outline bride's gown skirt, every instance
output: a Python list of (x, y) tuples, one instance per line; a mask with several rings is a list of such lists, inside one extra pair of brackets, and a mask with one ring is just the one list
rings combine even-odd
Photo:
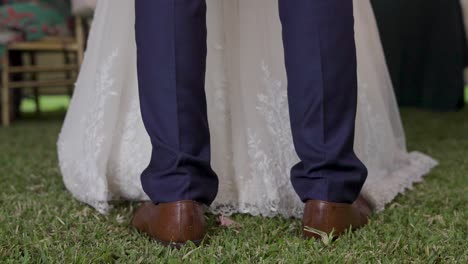
[[(206, 90), (209, 122), (211, 133), (212, 166), (219, 176), (219, 192), (211, 208), (212, 212), (229, 214), (237, 212), (268, 216), (279, 215), (301, 217), (303, 204), (293, 189), (290, 180), (290, 168), (299, 161), (293, 146), (289, 119), (283, 49), (277, 0), (208, 0), (208, 51), (206, 81)], [(122, 0), (99, 0), (88, 43), (88, 47), (73, 97), (58, 142), (60, 166), (66, 186), (76, 198), (105, 213), (111, 208), (109, 201), (122, 199), (131, 200), (148, 200), (141, 186), (140, 175), (149, 163), (151, 152), (151, 144), (142, 122), (138, 97), (134, 19), (134, 1)], [(355, 25), (358, 63), (358, 105), (356, 125), (355, 151), (370, 171), (362, 192), (377, 210), (381, 209), (397, 195), (418, 181), (436, 165), (436, 161), (418, 152), (408, 153), (405, 146), (405, 138), (371, 7), (368, 0), (355, 0)]]

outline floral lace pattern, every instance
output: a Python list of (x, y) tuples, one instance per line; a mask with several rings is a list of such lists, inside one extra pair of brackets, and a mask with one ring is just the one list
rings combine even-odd
[[(103, 127), (103, 122), (106, 104), (111, 96), (119, 96), (113, 91), (114, 80), (112, 77), (112, 69), (119, 50), (114, 50), (103, 62), (100, 66), (97, 72), (94, 86), (96, 90), (91, 96), (87, 96), (87, 110), (80, 118), (80, 127), (83, 128), (83, 137), (81, 153), (76, 153), (78, 159), (60, 159), (61, 170), (70, 174), (70, 177), (64, 177), (65, 183), (69, 189), (77, 195), (79, 199), (89, 203), (101, 212), (107, 212), (107, 200), (109, 200), (107, 188), (107, 181), (106, 177), (101, 177), (100, 167), (95, 164), (101, 160), (103, 148), (106, 138)], [(61, 139), (60, 136), (58, 145), (59, 157), (66, 153), (69, 146), (67, 141)], [(82, 184), (89, 184), (83, 193)], [(96, 196), (100, 199), (91, 198)]]

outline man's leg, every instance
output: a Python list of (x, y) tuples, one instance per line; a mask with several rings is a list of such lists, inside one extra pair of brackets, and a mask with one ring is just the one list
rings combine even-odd
[(357, 199), (367, 175), (367, 169), (356, 156), (353, 149), (357, 93), (356, 55), (354, 37), (354, 24), (352, 0), (279, 0), (280, 15), (283, 28), (283, 36), (288, 83), (288, 90), (291, 124), (295, 147), (301, 161), (292, 168), (291, 176), (294, 188), (303, 201), (314, 200), (351, 204)]
[(367, 175), (367, 169), (356, 156), (353, 149), (355, 120), (357, 100), (357, 80), (356, 53), (354, 39), (354, 24), (352, 0), (279, 0), (280, 16), (282, 21), (286, 68), (288, 77), (288, 92), (291, 124), (294, 144), (301, 161), (292, 168), (291, 173), (292, 183), (300, 198), (306, 203), (303, 218), (304, 236), (310, 238), (321, 238), (314, 229), (339, 236), (350, 228), (355, 229), (364, 226), (371, 211), (367, 203), (359, 194)]
[(135, 0), (136, 16), (136, 26), (137, 60), (140, 100), (142, 117), (153, 146), (151, 161), (148, 167), (142, 174), (141, 179), (144, 190), (154, 203), (165, 203), (183, 200), (192, 200), (209, 205), (217, 194), (218, 180), (210, 165), (210, 139), (204, 90), (207, 48), (206, 7), (205, 0)]

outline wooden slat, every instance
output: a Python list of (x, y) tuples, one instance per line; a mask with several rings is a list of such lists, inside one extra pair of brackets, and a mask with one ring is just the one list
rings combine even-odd
[(9, 75), (8, 76), (9, 66), (9, 56), (8, 52), (6, 52), (3, 57), (2, 81), (2, 87), (0, 87), (2, 96), (1, 100), (2, 102), (1, 107), (2, 111), (2, 125), (5, 126), (9, 126), (10, 124), (10, 95), (8, 87)]
[(67, 43), (71, 43), (75, 42), (75, 38), (71, 37), (53, 36), (45, 36), (38, 41), (43, 42), (58, 42)]
[(55, 72), (72, 71), (76, 71), (79, 69), (78, 65), (74, 64), (70, 65), (52, 66), (24, 66), (10, 67), (10, 73), (21, 73), (40, 72)]
[(39, 41), (37, 42), (22, 42), (12, 43), (7, 46), (9, 51), (10, 50), (17, 50), (38, 51), (77, 51), (78, 47), (77, 43), (58, 42), (48, 41)]
[(71, 86), (75, 84), (76, 80), (65, 80), (62, 79), (58, 80), (52, 80), (32, 81), (31, 81), (10, 82), (9, 87), (12, 88), (24, 88), (39, 87), (43, 87), (64, 86)]

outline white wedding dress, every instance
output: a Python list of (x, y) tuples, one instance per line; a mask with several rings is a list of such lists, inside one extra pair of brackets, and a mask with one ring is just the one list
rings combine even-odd
[[(208, 0), (208, 55), (206, 90), (212, 141), (212, 164), (220, 179), (219, 193), (211, 208), (214, 213), (230, 214), (236, 212), (267, 216), (300, 217), (304, 206), (292, 188), (289, 177), (290, 168), (297, 160), (291, 137), (286, 94), (286, 79), (277, 0)], [(88, 43), (88, 47), (72, 100), (58, 142), (60, 166), (66, 186), (76, 198), (105, 213), (111, 208), (110, 200), (148, 200), (141, 186), (139, 175), (149, 162), (151, 145), (143, 125), (139, 109), (134, 32), (134, 0), (99, 0)], [(371, 7), (368, 0), (355, 0), (356, 36), (358, 53), (359, 95), (355, 148), (358, 155), (369, 168), (369, 176), (362, 192), (379, 211), (398, 194), (409, 188), (436, 165), (436, 161), (420, 153), (406, 151), (404, 134)]]

